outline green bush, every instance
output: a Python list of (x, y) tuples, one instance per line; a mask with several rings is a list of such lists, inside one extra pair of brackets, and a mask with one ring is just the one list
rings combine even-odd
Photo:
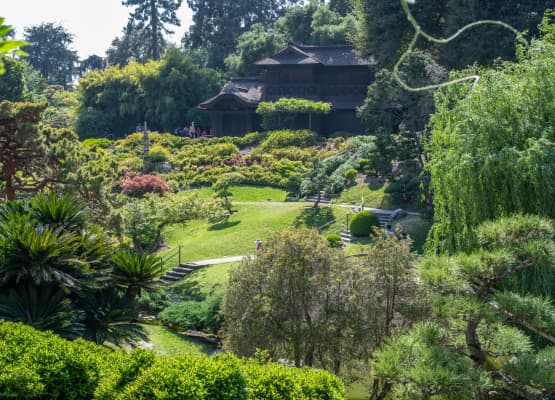
[(1, 322), (0, 327), (0, 398), (29, 399), (89, 399), (108, 400), (153, 399), (271, 400), (300, 400), (321, 399), (344, 400), (344, 389), (340, 379), (322, 370), (290, 368), (282, 365), (251, 360), (241, 360), (232, 355), (198, 356), (161, 357), (148, 350), (138, 349), (128, 352), (113, 350), (80, 340), (71, 343), (49, 332), (41, 332), (25, 325)]
[(50, 332), (39, 332), (30, 327), (20, 324), (7, 323), (3, 322), (0, 326), (0, 398), (86, 399), (92, 398), (102, 372), (109, 365), (110, 353), (106, 349), (82, 340), (71, 342), (62, 339)]
[(326, 236), (326, 240), (327, 240), (330, 247), (337, 248), (342, 247), (343, 243), (343, 242), (340, 235), (335, 233), (333, 233)]
[(213, 145), (205, 147), (205, 154), (211, 159), (227, 157), (237, 154), (239, 152), (239, 148), (235, 144), (231, 143), (218, 143)]
[(211, 333), (215, 333), (221, 328), (221, 319), (219, 316), (219, 309), (222, 299), (222, 295), (208, 297), (203, 301), (188, 301), (172, 304), (163, 310), (159, 315), (160, 320), (165, 323), (178, 326), (183, 328), (190, 329)]
[(296, 399), (313, 400), (327, 399), (332, 400), (337, 400), (344, 399), (344, 388), (339, 378), (321, 370), (315, 370), (308, 368), (301, 369), (288, 367), (280, 364), (270, 363), (261, 364), (259, 361), (253, 359), (247, 362), (244, 368), (248, 389), (249, 387), (249, 400), (292, 400)]
[(305, 147), (314, 146), (317, 141), (317, 135), (313, 131), (305, 130), (277, 130), (269, 133), (267, 138), (261, 143), (260, 148), (261, 151), (266, 152), (275, 149), (285, 148), (290, 146)]
[(379, 220), (377, 216), (371, 212), (367, 210), (363, 210), (354, 215), (350, 223), (349, 227), (351, 235), (358, 237), (368, 237), (372, 231), (372, 227), (379, 227)]
[(357, 170), (353, 168), (350, 168), (346, 170), (344, 174), (345, 179), (350, 183), (354, 181), (357, 176), (358, 172)]
[(113, 141), (109, 139), (105, 138), (90, 138), (83, 141), (82, 141), (81, 145), (87, 147), (96, 148), (94, 147), (103, 148), (107, 148), (112, 145)]
[(151, 148), (148, 154), (148, 158), (151, 163), (160, 163), (165, 162), (167, 161), (169, 156), (169, 152), (166, 148), (159, 144), (154, 144)]

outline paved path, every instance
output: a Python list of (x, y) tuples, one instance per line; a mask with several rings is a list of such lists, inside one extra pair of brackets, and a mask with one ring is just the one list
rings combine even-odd
[[(372, 212), (379, 213), (388, 214), (386, 213), (391, 213), (396, 210), (390, 210), (380, 209), (364, 206), (364, 209)], [(339, 204), (335, 203), (334, 205), (341, 207), (354, 209), (360, 207), (360, 205), (351, 205), (344, 203)], [(421, 215), (420, 213), (416, 212), (411, 212), (407, 211), (407, 214), (410, 215), (417, 216)]]
[(194, 264), (200, 266), (204, 266), (220, 264), (232, 262), (242, 261), (245, 258), (251, 257), (252, 256), (244, 255), (240, 255), (242, 256), (237, 256), (225, 257), (214, 259), (205, 260), (189, 262), (186, 262), (186, 264)]

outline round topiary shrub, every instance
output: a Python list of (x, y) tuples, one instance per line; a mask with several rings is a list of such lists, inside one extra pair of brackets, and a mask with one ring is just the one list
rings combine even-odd
[(377, 216), (371, 212), (367, 210), (363, 210), (354, 215), (350, 223), (349, 227), (351, 235), (357, 237), (365, 237), (369, 236), (372, 231), (372, 227), (379, 227), (379, 220)]
[(337, 248), (342, 247), (343, 243), (342, 239), (341, 239), (340, 235), (336, 234), (337, 233), (334, 233), (327, 235), (326, 238), (327, 241), (329, 246), (333, 248)]
[(357, 170), (353, 168), (350, 168), (345, 171), (344, 176), (345, 178), (349, 183), (354, 181), (358, 174), (358, 172)]

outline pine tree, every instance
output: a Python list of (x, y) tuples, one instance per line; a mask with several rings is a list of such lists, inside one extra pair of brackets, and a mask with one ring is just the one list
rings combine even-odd
[(150, 42), (149, 55), (151, 59), (159, 59), (161, 54), (160, 43), (163, 42), (163, 33), (171, 34), (173, 32), (166, 27), (167, 24), (171, 25), (180, 26), (180, 22), (177, 17), (176, 13), (182, 3), (182, 0), (123, 0), (123, 5), (131, 7), (135, 7), (134, 11), (130, 14), (129, 23), (137, 22), (139, 29), (145, 29)]

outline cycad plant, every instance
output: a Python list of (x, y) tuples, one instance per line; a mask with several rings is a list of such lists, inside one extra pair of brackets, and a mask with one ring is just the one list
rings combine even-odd
[(30, 200), (30, 207), (32, 214), (36, 220), (43, 224), (53, 227), (64, 227), (65, 230), (78, 230), (84, 227), (87, 215), (86, 204), (82, 201), (72, 196), (59, 196), (53, 193), (47, 194), (39, 193)]
[(21, 322), (30, 325), (39, 330), (50, 330), (68, 339), (74, 339), (82, 335), (84, 327), (80, 321), (82, 318), (82, 313), (73, 309), (70, 300), (65, 292), (53, 286), (23, 286), (15, 289), (11, 289), (7, 293), (0, 295), (0, 318), (8, 321)]
[(112, 274), (112, 278), (117, 287), (126, 290), (126, 295), (131, 301), (140, 295), (143, 289), (151, 291), (156, 290), (160, 288), (160, 282), (159, 278), (163, 272), (161, 259), (151, 254), (133, 252), (128, 250), (124, 250), (114, 255), (112, 259), (114, 266)]
[(85, 313), (85, 329), (84, 338), (95, 342), (100, 345), (104, 344), (108, 342), (119, 346), (127, 344), (134, 344), (138, 341), (148, 339), (145, 330), (139, 325), (134, 322), (138, 317), (138, 311), (135, 303), (115, 288), (110, 287), (101, 290), (87, 291), (80, 294), (78, 302), (79, 306)]

